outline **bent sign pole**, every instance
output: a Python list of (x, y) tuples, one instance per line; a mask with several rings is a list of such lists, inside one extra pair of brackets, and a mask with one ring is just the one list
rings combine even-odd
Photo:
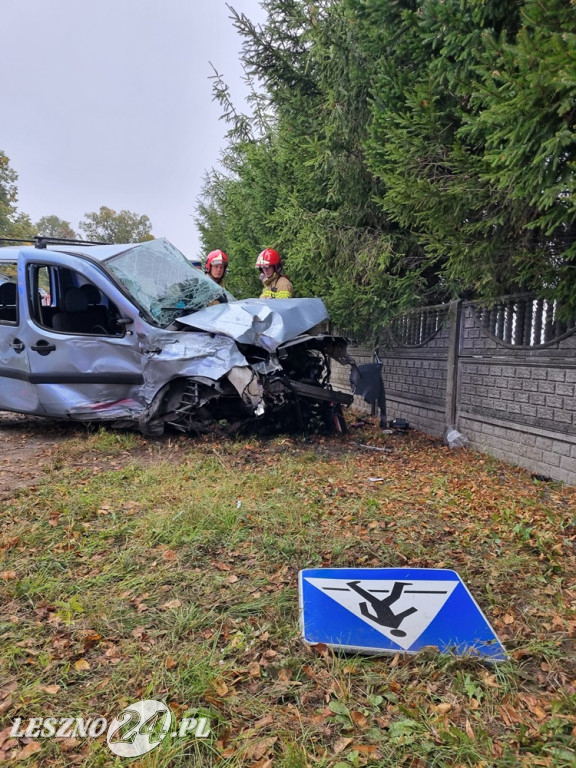
[(370, 653), (413, 653), (434, 645), (440, 652), (497, 662), (507, 660), (506, 651), (469, 591), (456, 572), (442, 569), (344, 569), (311, 569), (300, 571), (299, 579), (300, 616), (303, 640), (309, 644), (320, 643), (347, 651)]

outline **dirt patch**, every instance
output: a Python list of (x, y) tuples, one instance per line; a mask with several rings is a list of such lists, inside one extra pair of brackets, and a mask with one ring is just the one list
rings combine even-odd
[(0, 499), (5, 500), (11, 497), (16, 490), (33, 486), (41, 480), (45, 470), (59, 444), (82, 429), (78, 425), (44, 419), (38, 417), (4, 412), (0, 412)]
[[(21, 489), (32, 488), (43, 480), (47, 472), (54, 468), (54, 461), (60, 461), (59, 452), (63, 444), (72, 440), (85, 438), (101, 426), (74, 422), (67, 422), (27, 415), (5, 412), (0, 412), (0, 501), (7, 501)], [(141, 438), (141, 444), (126, 452), (116, 454), (112, 462), (100, 452), (87, 451), (75, 457), (71, 456), (67, 461), (67, 466), (86, 469), (88, 465), (93, 472), (109, 469), (112, 464), (115, 468), (134, 461), (145, 463), (153, 461), (155, 455), (150, 446), (162, 443), (170, 443), (170, 436), (162, 436), (151, 441)]]

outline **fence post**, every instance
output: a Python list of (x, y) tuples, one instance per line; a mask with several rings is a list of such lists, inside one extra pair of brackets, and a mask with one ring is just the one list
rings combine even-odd
[(458, 387), (458, 375), (462, 312), (462, 300), (455, 300), (450, 303), (449, 314), (450, 331), (447, 364), (446, 385), (445, 416), (445, 427), (456, 426)]

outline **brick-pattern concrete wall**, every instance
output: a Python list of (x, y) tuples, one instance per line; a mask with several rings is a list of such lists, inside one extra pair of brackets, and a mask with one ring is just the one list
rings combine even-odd
[[(515, 347), (492, 337), (483, 325), (479, 310), (472, 302), (463, 302), (447, 314), (441, 328), (429, 339), (417, 346), (400, 343), (385, 331), (378, 352), (383, 362), (383, 380), (386, 391), (388, 419), (404, 417), (417, 429), (436, 436), (443, 436), (448, 426), (454, 426), (468, 438), (472, 447), (551, 478), (576, 486), (576, 332), (542, 347)], [(332, 378), (335, 388), (349, 391), (348, 368), (335, 364)], [(372, 350), (355, 344), (348, 350), (357, 363), (372, 362)], [(370, 413), (371, 406), (357, 399), (355, 406)]]
[(383, 379), (386, 391), (388, 419), (403, 417), (423, 431), (435, 435), (442, 435), (445, 428), (445, 407), (447, 380), (448, 350), (450, 326), (448, 321), (445, 327), (426, 345), (416, 347), (393, 345), (379, 347), (379, 354), (384, 361), (383, 372)]
[(472, 303), (465, 303), (463, 307), (458, 360), (457, 426), (469, 439), (473, 446), (538, 473), (576, 485), (576, 333), (542, 348), (515, 348), (492, 337), (483, 328), (478, 311)]

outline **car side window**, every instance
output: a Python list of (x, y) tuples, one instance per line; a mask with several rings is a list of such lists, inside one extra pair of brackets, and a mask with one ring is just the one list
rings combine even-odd
[(115, 304), (93, 284), (86, 280), (83, 275), (67, 268), (50, 265), (31, 265), (29, 273), (29, 297), (32, 317), (37, 324), (57, 332), (72, 334), (83, 334), (99, 336), (121, 336), (125, 332), (117, 322), (119, 314)]
[(0, 323), (9, 325), (18, 323), (18, 302), (17, 279), (17, 266), (16, 262), (10, 263), (3, 262), (1, 266), (0, 283)]

